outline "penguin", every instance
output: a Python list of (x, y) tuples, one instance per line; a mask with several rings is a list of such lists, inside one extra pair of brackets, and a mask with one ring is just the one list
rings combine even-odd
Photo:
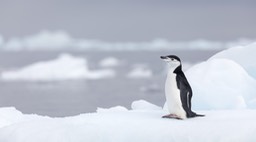
[(185, 75), (182, 70), (182, 66), (181, 61), (179, 57), (175, 55), (169, 55), (167, 56), (161, 56), (160, 58), (166, 62), (167, 62), (169, 69), (168, 67), (168, 71), (167, 78), (165, 84), (165, 93), (166, 101), (168, 108), (168, 110), (170, 114), (163, 116), (163, 118), (171, 118), (183, 120), (184, 119), (201, 116), (202, 118), (204, 115), (197, 114), (191, 110), (191, 109), (192, 88), (187, 80)]

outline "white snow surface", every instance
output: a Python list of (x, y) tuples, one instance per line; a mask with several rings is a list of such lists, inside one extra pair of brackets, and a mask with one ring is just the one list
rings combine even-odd
[(89, 70), (87, 62), (87, 60), (83, 58), (79, 57), (75, 57), (71, 55), (67, 54), (61, 54), (57, 59), (46, 61), (39, 62), (29, 65), (17, 70), (7, 71), (3, 71), (1, 74), (1, 78), (4, 80), (9, 81), (16, 80), (37, 81), (56, 81), (61, 80), (80, 79), (93, 79), (110, 78), (115, 76), (115, 71), (109, 69), (93, 70)]
[(256, 79), (256, 47), (256, 43), (255, 43), (244, 46), (239, 46), (224, 50), (224, 51), (218, 53), (211, 58), (210, 59), (210, 60), (213, 59), (221, 58), (233, 60), (234, 61), (244, 68), (250, 75)]
[(248, 107), (251, 108), (255, 108), (255, 104), (251, 101), (256, 98), (256, 83), (254, 79), (250, 76), (248, 74), (240, 65), (231, 60), (227, 59), (213, 59), (215, 60), (210, 60), (199, 64), (192, 67), (186, 72), (187, 76), (193, 90), (194, 96), (193, 98), (194, 102), (194, 107), (200, 109), (243, 109)]
[(255, 121), (256, 117), (256, 110), (232, 110), (206, 111), (200, 112), (207, 116), (183, 120), (168, 119), (160, 118), (167, 113), (161, 109), (152, 109), (153, 104), (141, 100), (136, 102), (137, 106), (135, 110), (129, 110), (119, 106), (108, 109), (106, 109), (93, 113), (81, 114), (76, 116), (59, 118), (53, 118), (36, 115), (23, 114), (14, 108), (0, 108), (0, 141), (3, 142), (132, 142), (141, 142), (145, 141), (150, 142), (169, 142), (173, 141), (186, 142), (239, 142), (243, 141), (248, 142), (254, 142), (256, 139), (256, 125)]
[(208, 60), (204, 62), (198, 64), (192, 67), (188, 70), (186, 72), (187, 77), (192, 87), (194, 95), (193, 100), (193, 104), (194, 108), (202, 110), (211, 109), (243, 109), (247, 108), (256, 109), (256, 82), (255, 77), (256, 65), (255, 63), (256, 59), (255, 55), (256, 51), (256, 43), (254, 43), (249, 45), (231, 48), (218, 53)]

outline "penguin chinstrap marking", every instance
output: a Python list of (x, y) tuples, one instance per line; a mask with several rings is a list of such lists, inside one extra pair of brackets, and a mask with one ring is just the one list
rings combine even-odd
[(168, 110), (170, 114), (163, 116), (163, 118), (167, 118), (182, 119), (190, 118), (200, 116), (205, 116), (197, 114), (191, 110), (192, 89), (185, 76), (185, 75), (182, 70), (182, 66), (180, 58), (175, 55), (169, 55), (167, 56), (161, 56), (160, 58), (167, 62), (168, 66), (168, 71), (167, 78), (165, 84), (165, 91), (166, 101), (168, 108)]

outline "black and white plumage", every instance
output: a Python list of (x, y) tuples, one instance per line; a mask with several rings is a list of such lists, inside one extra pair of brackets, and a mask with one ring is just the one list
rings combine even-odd
[(182, 66), (180, 58), (174, 55), (170, 55), (166, 56), (161, 56), (161, 60), (162, 59), (168, 63), (168, 72), (166, 81), (165, 86), (165, 91), (166, 101), (168, 108), (169, 114), (165, 116), (163, 116), (163, 118), (167, 118), (184, 119), (199, 116), (205, 116), (203, 115), (199, 115), (192, 111), (191, 108), (192, 89), (186, 78), (186, 77), (182, 70)]

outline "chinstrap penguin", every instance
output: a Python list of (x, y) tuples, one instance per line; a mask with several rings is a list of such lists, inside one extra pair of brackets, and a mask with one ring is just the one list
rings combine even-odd
[(167, 62), (168, 66), (168, 71), (167, 78), (165, 84), (165, 91), (166, 101), (168, 108), (169, 114), (162, 117), (164, 118), (185, 119), (200, 116), (205, 116), (197, 114), (191, 110), (192, 89), (187, 80), (182, 70), (182, 66), (180, 58), (174, 55), (169, 55), (167, 56), (161, 56), (160, 58)]

